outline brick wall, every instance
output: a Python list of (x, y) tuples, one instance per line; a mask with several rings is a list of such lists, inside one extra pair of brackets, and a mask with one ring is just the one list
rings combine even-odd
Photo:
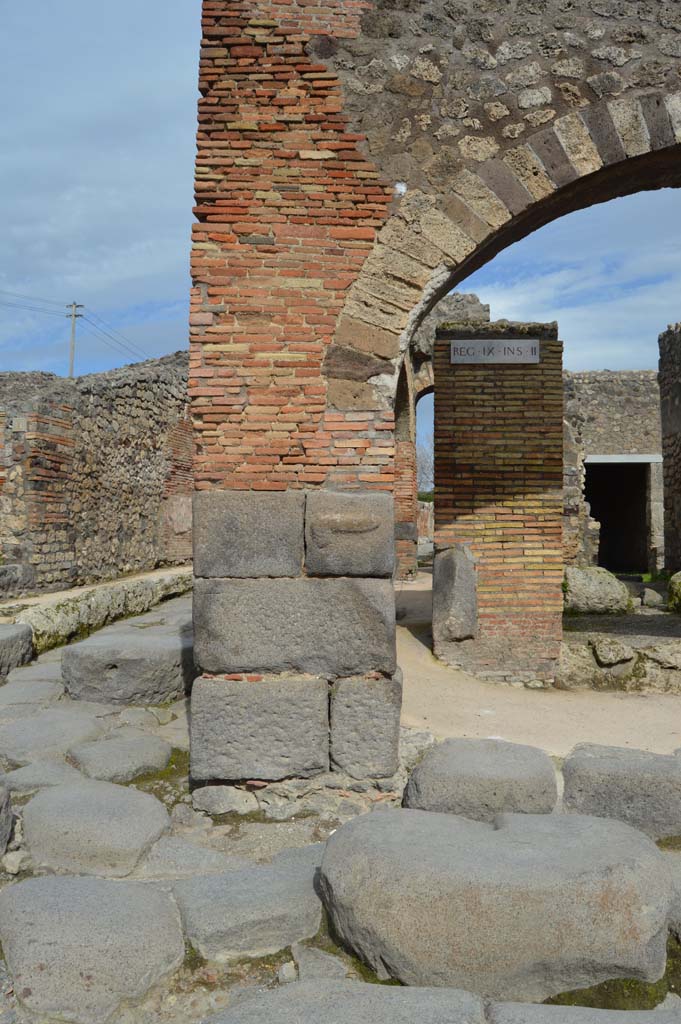
[[(562, 344), (557, 340), (556, 325), (520, 325), (503, 322), (453, 331), (439, 330), (435, 350), (435, 545), (462, 543), (471, 549), (478, 567), (478, 637), (457, 644), (457, 662), (466, 669), (496, 677), (552, 679), (561, 639), (563, 557), (562, 552), (563, 391), (562, 386)], [(540, 364), (479, 365), (450, 365), (449, 340), (457, 336), (482, 341), (493, 338), (542, 338)]]
[(347, 129), (338, 77), (307, 52), (308, 35), (323, 39), (357, 36), (360, 15), (370, 4), (345, 0), (288, 6), (266, 0), (204, 0), (196, 189), (197, 200), (192, 261), (191, 366), (189, 382), (196, 443), (195, 479), (198, 490), (212, 487), (273, 490), (328, 484), (337, 487), (393, 488), (392, 403), (379, 413), (365, 374), (396, 371), (390, 362), (372, 357), (371, 366), (356, 365), (349, 380), (344, 366), (335, 365), (330, 345), (348, 288), (372, 248), (377, 229), (386, 217), (391, 194), (361, 150), (362, 136)]
[(192, 433), (186, 398), (187, 354), (180, 354), (70, 381), (50, 374), (0, 374), (0, 417), (2, 444), (0, 451), (0, 592), (6, 596), (103, 580), (165, 564), (178, 564), (191, 559)]

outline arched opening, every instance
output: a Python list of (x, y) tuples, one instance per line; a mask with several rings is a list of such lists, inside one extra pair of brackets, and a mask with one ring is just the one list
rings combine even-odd
[[(640, 603), (646, 584), (655, 580), (663, 565), (662, 516), (662, 442), (659, 420), (659, 391), (654, 367), (657, 361), (657, 335), (667, 319), (674, 319), (674, 284), (647, 269), (646, 243), (654, 250), (665, 244), (658, 230), (654, 239), (637, 239), (635, 233), (619, 243), (637, 251), (638, 275), (653, 293), (638, 295), (633, 281), (613, 263), (612, 255), (591, 255), (591, 271), (586, 267), (588, 256), (576, 261), (575, 272), (593, 277), (594, 286), (609, 274), (622, 281), (622, 293), (633, 291), (631, 302), (647, 303), (648, 317), (637, 337), (627, 336), (622, 342), (622, 324), (613, 316), (613, 335), (609, 340), (601, 325), (585, 333), (579, 310), (562, 330), (563, 309), (553, 296), (561, 322), (560, 336), (565, 339), (567, 369), (563, 381), (566, 436), (563, 445), (563, 562), (572, 566), (599, 565), (631, 579), (634, 606)], [(611, 223), (629, 224), (631, 208), (626, 201), (601, 206), (594, 230), (608, 230), (607, 215), (611, 215)], [(466, 288), (482, 288), (482, 297), (498, 300), (505, 294), (513, 308), (513, 283), (485, 291), (483, 274), (479, 273), (465, 280)], [(547, 320), (552, 309), (550, 297), (529, 293), (520, 305), (528, 320), (534, 308)], [(419, 340), (412, 360), (421, 374), (434, 380), (434, 391), (438, 392), (437, 368), (425, 367), (423, 340)], [(673, 217), (662, 192), (658, 201), (646, 204), (650, 221)], [(547, 246), (556, 245), (556, 227), (563, 224), (564, 242), (570, 217), (554, 221), (544, 232), (532, 233), (533, 240), (548, 232)], [(660, 259), (666, 272), (670, 262), (655, 250), (653, 265)], [(417, 412), (417, 447), (425, 432)], [(518, 248), (504, 251), (507, 264), (522, 257), (512, 255)], [(449, 319), (435, 308), (427, 320)], [(575, 444), (575, 465), (571, 466), (571, 444)], [(497, 305), (494, 312), (504, 315), (507, 310)], [(661, 300), (666, 285), (667, 305)], [(607, 306), (601, 317), (612, 316)], [(498, 564), (499, 574), (504, 574), (503, 564)], [(464, 333), (469, 329), (462, 319)], [(573, 343), (582, 338), (581, 347)]]

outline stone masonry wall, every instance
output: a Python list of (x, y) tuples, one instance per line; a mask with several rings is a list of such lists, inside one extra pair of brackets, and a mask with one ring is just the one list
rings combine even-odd
[[(562, 351), (555, 324), (518, 324), (502, 321), (490, 324), (441, 326), (437, 336), (435, 354), (435, 548), (463, 544), (473, 555), (477, 579), (477, 628), (474, 635), (435, 653), (466, 670), (506, 680), (553, 680), (560, 647), (563, 567), (562, 534), (563, 426)], [(450, 340), (466, 338), (473, 345), (492, 339), (541, 339), (539, 364), (450, 364)]]
[(579, 418), (579, 432), (586, 455), (601, 454), (661, 454), (660, 394), (657, 371), (616, 371), (602, 370), (564, 374), (567, 419)]
[[(598, 557), (598, 525), (590, 516), (589, 506), (583, 499), (585, 473), (584, 460), (588, 455), (662, 455), (659, 375), (654, 371), (605, 371), (564, 372), (566, 429), (564, 545), (567, 565), (594, 565)], [(658, 464), (652, 463), (649, 468), (647, 501), (648, 543), (652, 571), (660, 568), (663, 548), (663, 484)]]
[(681, 570), (681, 324), (673, 324), (659, 336), (659, 381), (661, 405), (662, 440), (664, 487), (664, 522), (665, 568), (672, 573)]
[(0, 591), (8, 596), (33, 590), (51, 589), (98, 581), (167, 564), (178, 564), (191, 559), (192, 435), (186, 400), (187, 353), (70, 380), (47, 374), (0, 373)]

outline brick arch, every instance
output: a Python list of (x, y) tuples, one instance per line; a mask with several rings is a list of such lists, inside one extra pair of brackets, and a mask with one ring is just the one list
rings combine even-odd
[[(498, 252), (553, 220), (586, 207), (641, 191), (680, 186), (681, 174), (681, 93), (648, 92), (644, 96), (597, 102), (584, 111), (573, 112), (527, 138), (523, 145), (478, 165), (477, 169), (460, 169), (439, 195), (410, 189), (381, 231), (349, 293), (336, 332), (333, 351), (339, 364), (344, 359), (339, 349), (352, 349), (352, 327), (362, 339), (363, 351), (371, 353), (371, 336), (375, 330), (381, 350), (386, 349), (385, 333), (395, 335), (398, 366), (418, 326), (441, 298)], [(391, 293), (398, 278), (409, 306), (396, 307)]]

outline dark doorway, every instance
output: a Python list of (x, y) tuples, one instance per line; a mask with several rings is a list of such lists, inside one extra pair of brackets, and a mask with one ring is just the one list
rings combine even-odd
[(585, 497), (591, 508), (591, 516), (601, 524), (599, 551), (599, 565), (613, 572), (646, 572), (648, 567), (647, 518), (647, 481), (648, 467), (646, 463), (595, 464), (586, 463)]

